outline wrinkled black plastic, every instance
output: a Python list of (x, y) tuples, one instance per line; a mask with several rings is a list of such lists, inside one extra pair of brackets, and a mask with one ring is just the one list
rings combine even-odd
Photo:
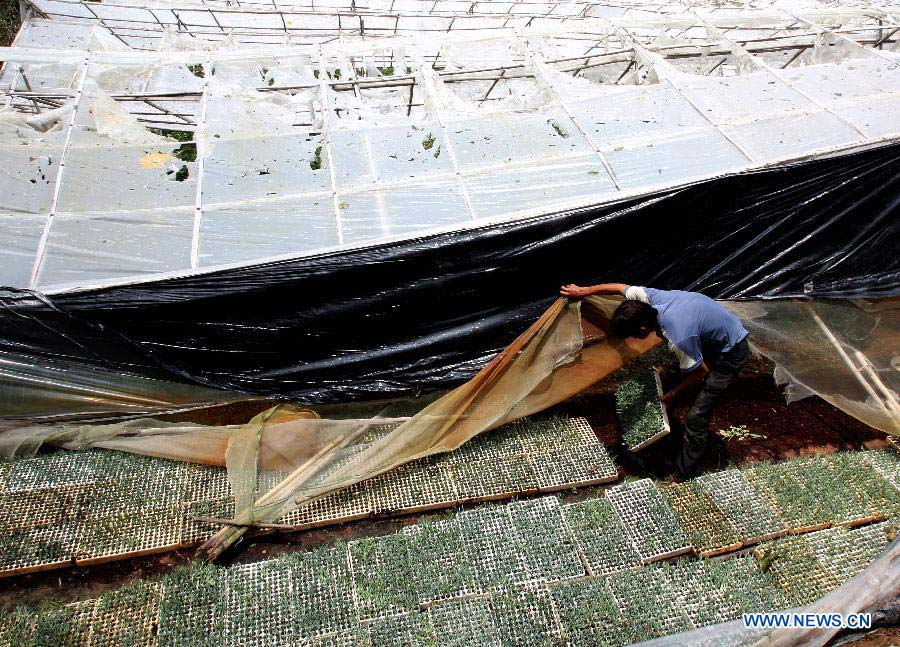
[(560, 283), (614, 281), (700, 291), (717, 298), (798, 296), (886, 296), (900, 294), (898, 203), (900, 199), (899, 144), (852, 154), (719, 179), (614, 204), (364, 249), (168, 280), (37, 298), (26, 292), (7, 290), (0, 297), (0, 354), (62, 359), (74, 364), (309, 402), (386, 397), (453, 385), (465, 379), (529, 325), (554, 300)]

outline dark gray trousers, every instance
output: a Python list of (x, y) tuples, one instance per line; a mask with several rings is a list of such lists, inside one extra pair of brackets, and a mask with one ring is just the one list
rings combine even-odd
[(676, 461), (676, 474), (682, 478), (689, 478), (695, 475), (698, 465), (707, 445), (710, 434), (709, 423), (714, 407), (726, 389), (734, 380), (749, 359), (749, 344), (746, 337), (729, 351), (717, 356), (709, 366), (710, 370), (697, 397), (690, 408), (686, 418), (684, 439), (681, 452)]

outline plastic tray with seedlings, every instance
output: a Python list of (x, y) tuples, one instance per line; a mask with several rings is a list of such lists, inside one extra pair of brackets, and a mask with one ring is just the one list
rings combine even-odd
[(554, 608), (549, 585), (541, 581), (530, 581), (499, 588), (492, 592), (491, 599), (495, 614), (495, 621), (503, 645), (557, 645), (561, 643), (561, 632)]
[(520, 554), (524, 557), (526, 578), (552, 581), (583, 576), (585, 571), (577, 552), (572, 534), (566, 526), (558, 499), (554, 497), (543, 497), (535, 499), (513, 502), (505, 506), (512, 520), (518, 539)]
[(473, 589), (480, 592), (485, 592), (527, 579), (526, 567), (520, 551), (520, 544), (518, 534), (511, 518), (502, 506), (486, 506), (460, 512), (455, 518), (461, 533), (464, 554), (471, 576)]
[(356, 626), (357, 619), (352, 575), (346, 546), (339, 544), (333, 547), (323, 547), (311, 551), (295, 553), (283, 558), (291, 572), (291, 594), (295, 602), (292, 608), (292, 618), (301, 639), (308, 639), (349, 631)]
[(183, 479), (183, 502), (222, 500), (233, 496), (231, 487), (225, 468), (204, 465), (188, 464)]
[(139, 581), (119, 590), (106, 594), (97, 600), (90, 617), (90, 645), (98, 647), (116, 647), (124, 645), (139, 647), (155, 645), (159, 614), (159, 607), (162, 596), (162, 587), (159, 583)]
[(679, 592), (673, 588), (665, 570), (658, 565), (652, 565), (637, 570), (616, 573), (607, 577), (607, 583), (620, 611), (622, 622), (623, 643), (628, 644), (689, 630), (693, 628), (689, 618), (684, 610), (677, 602)]
[(0, 493), (0, 531), (7, 531), (54, 525), (77, 520), (83, 516), (83, 510), (95, 495), (95, 486), (89, 484), (54, 487), (42, 490), (30, 490), (4, 493)]
[(562, 506), (564, 517), (575, 538), (577, 548), (588, 566), (591, 575), (604, 575), (638, 566), (642, 561), (629, 540), (625, 527), (609, 501), (603, 498), (594, 498)]
[(805, 536), (808, 544), (819, 560), (839, 583), (843, 583), (861, 572), (886, 549), (889, 543), (889, 521), (850, 530), (840, 526), (810, 534)]
[(867, 463), (873, 467), (875, 471), (894, 486), (900, 492), (900, 450), (889, 448), (883, 449), (860, 452), (861, 456)]
[(117, 470), (119, 460), (118, 453), (104, 450), (88, 450), (84, 451), (59, 451), (13, 462), (9, 470), (4, 488), (6, 492), (16, 492), (28, 490), (39, 490), (74, 485), (84, 485), (106, 480), (113, 480), (121, 470)]
[(807, 536), (788, 536), (760, 546), (754, 553), (760, 561), (762, 567), (769, 571), (786, 594), (791, 606), (799, 606), (811, 603), (828, 593), (840, 584), (837, 578), (818, 557), (807, 540)]
[(93, 599), (65, 605), (55, 605), (39, 610), (32, 610), (21, 606), (11, 611), (0, 611), (0, 644), (13, 646), (28, 645), (79, 645), (88, 644), (87, 639), (91, 630), (91, 617), (98, 600)]
[(852, 516), (853, 505), (847, 498), (842, 484), (836, 482), (832, 471), (823, 463), (814, 458), (804, 457), (776, 463), (760, 463), (744, 471), (746, 477), (756, 491), (767, 500), (789, 530), (799, 533), (822, 529)]
[(495, 460), (457, 464), (451, 467), (451, 472), (460, 500), (494, 500), (508, 498), (520, 493), (533, 493), (537, 491), (536, 477), (532, 464), (525, 455), (503, 457)]
[(82, 522), (79, 529), (75, 554), (76, 564), (81, 565), (88, 565), (122, 558), (126, 556), (137, 556), (177, 549), (181, 544), (182, 533), (181, 529), (182, 517), (179, 508), (160, 510), (145, 510), (100, 518), (88, 519)]
[(71, 565), (76, 551), (76, 545), (81, 525), (81, 521), (63, 521), (44, 526), (23, 529), (5, 530), (0, 534), (0, 577), (42, 571)]
[(565, 644), (574, 645), (613, 645), (625, 643), (622, 629), (623, 619), (616, 601), (610, 592), (604, 579), (596, 578), (587, 578), (556, 584), (551, 589)]
[(277, 559), (235, 566), (224, 571), (224, 591), (222, 631), (225, 644), (268, 644), (298, 642), (300, 638), (296, 616), (302, 605), (288, 560)]
[(896, 489), (892, 483), (875, 470), (863, 454), (855, 452), (840, 452), (820, 458), (833, 473), (835, 479), (845, 486), (845, 495), (857, 505), (850, 522), (860, 521), (879, 520), (900, 514), (900, 490)]
[(437, 637), (426, 612), (413, 611), (398, 615), (374, 619), (365, 625), (366, 634), (363, 638), (364, 642), (360, 643), (369, 647), (395, 647), (399, 645), (437, 645)]
[(741, 535), (725, 515), (716, 506), (711, 498), (697, 481), (690, 481), (681, 483), (668, 485), (661, 488), (696, 551), (702, 556), (711, 556), (736, 550), (742, 547), (743, 543)]
[(402, 466), (367, 481), (366, 488), (372, 511), (377, 514), (391, 513), (397, 511), (414, 512), (447, 507), (460, 499), (450, 473), (450, 468), (445, 465), (430, 465), (426, 467), (412, 464)]
[(683, 560), (672, 566), (663, 566), (665, 574), (670, 583), (670, 589), (675, 595), (674, 603), (681, 607), (693, 626), (698, 628), (739, 618), (742, 612), (740, 606), (735, 600), (728, 598), (707, 569), (705, 560)]
[(369, 620), (414, 611), (436, 600), (448, 599), (477, 591), (476, 585), (471, 581), (471, 555), (466, 553), (466, 546), (460, 529), (453, 519), (413, 525), (400, 533), (350, 542), (349, 548), (359, 620)]
[(225, 616), (227, 612), (226, 573), (224, 569), (202, 564), (193, 564), (186, 568), (178, 570), (164, 577), (162, 581), (163, 591), (159, 606), (158, 644), (162, 646), (213, 644), (224, 644)]
[(730, 469), (718, 472), (705, 474), (695, 479), (695, 483), (709, 498), (713, 504), (728, 520), (736, 530), (744, 545), (749, 545), (779, 536), (784, 533), (784, 525), (767, 500), (758, 493), (739, 470)]
[(750, 555), (705, 561), (703, 567), (717, 589), (721, 591), (727, 603), (733, 604), (743, 613), (770, 611), (791, 607), (791, 601), (771, 573), (767, 571), (768, 563), (764, 567), (756, 557)]
[(657, 371), (651, 368), (635, 374), (630, 378), (620, 382), (616, 394), (616, 410), (621, 423), (623, 441), (630, 450), (638, 451), (656, 442), (670, 433), (671, 429), (666, 410), (659, 399), (662, 389)]
[(179, 538), (179, 542), (182, 547), (192, 546), (213, 536), (222, 528), (221, 524), (207, 521), (199, 520), (204, 518), (227, 519), (234, 518), (234, 499), (230, 497), (225, 499), (195, 501), (182, 504), (181, 509), (181, 530)]
[(626, 532), (643, 563), (647, 563), (677, 556), (690, 552), (693, 548), (671, 507), (661, 493), (654, 482), (649, 479), (642, 479), (611, 488), (606, 492), (606, 496), (625, 526)]
[(501, 645), (501, 634), (496, 622), (491, 596), (486, 594), (448, 600), (431, 605), (428, 610), (431, 624), (437, 636), (441, 637), (440, 644), (449, 647), (472, 647), (478, 645)]
[(373, 505), (367, 484), (362, 482), (327, 494), (302, 505), (278, 520), (278, 523), (291, 525), (300, 528), (311, 528), (366, 518), (372, 514)]

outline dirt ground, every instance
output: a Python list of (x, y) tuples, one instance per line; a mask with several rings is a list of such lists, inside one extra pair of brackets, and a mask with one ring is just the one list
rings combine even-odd
[[(816, 397), (786, 405), (782, 391), (771, 378), (771, 366), (762, 361), (754, 361), (745, 369), (717, 407), (711, 423), (714, 432), (740, 427), (742, 436), (725, 440), (730, 462), (734, 464), (854, 449), (886, 446), (885, 434), (867, 427)], [(77, 567), (0, 580), (0, 607), (9, 608), (22, 604), (62, 603), (96, 596), (107, 590), (118, 588), (140, 578), (153, 578), (191, 562), (194, 550), (180, 550), (163, 554), (84, 568)], [(259, 536), (245, 540), (227, 558), (232, 562), (254, 561), (339, 540), (390, 533), (417, 520), (417, 515), (389, 519), (373, 519), (339, 526), (296, 533)], [(615, 385), (606, 381), (554, 408), (552, 412), (587, 418), (598, 437), (608, 446), (619, 444), (619, 433), (614, 404)], [(641, 452), (642, 464), (620, 459), (622, 476), (664, 473), (671, 462), (671, 450), (661, 441), (660, 446), (652, 446)], [(207, 414), (205, 423), (224, 423), (247, 418), (266, 407), (266, 403), (254, 403)], [(877, 646), (900, 643), (900, 629), (892, 628), (875, 633), (854, 644)], [(599, 495), (604, 487), (565, 491), (564, 499), (577, 499)], [(683, 420), (690, 398), (672, 411), (673, 418)], [(722, 466), (711, 458), (705, 467), (714, 468)]]

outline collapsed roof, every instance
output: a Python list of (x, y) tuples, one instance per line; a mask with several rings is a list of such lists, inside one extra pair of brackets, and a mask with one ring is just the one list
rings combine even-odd
[(52, 293), (143, 281), (387, 243), (600, 204), (724, 175), (874, 146), (900, 139), (900, 24), (889, 8), (811, 6), (793, 13), (777, 3), (756, 8), (668, 3), (618, 5), (581, 2), (378, 2), (366, 5), (223, 2), (92, 3), (69, 0), (32, 0), (31, 13), (12, 47), (0, 51), (6, 108), (0, 114), (0, 219), (0, 285)]

